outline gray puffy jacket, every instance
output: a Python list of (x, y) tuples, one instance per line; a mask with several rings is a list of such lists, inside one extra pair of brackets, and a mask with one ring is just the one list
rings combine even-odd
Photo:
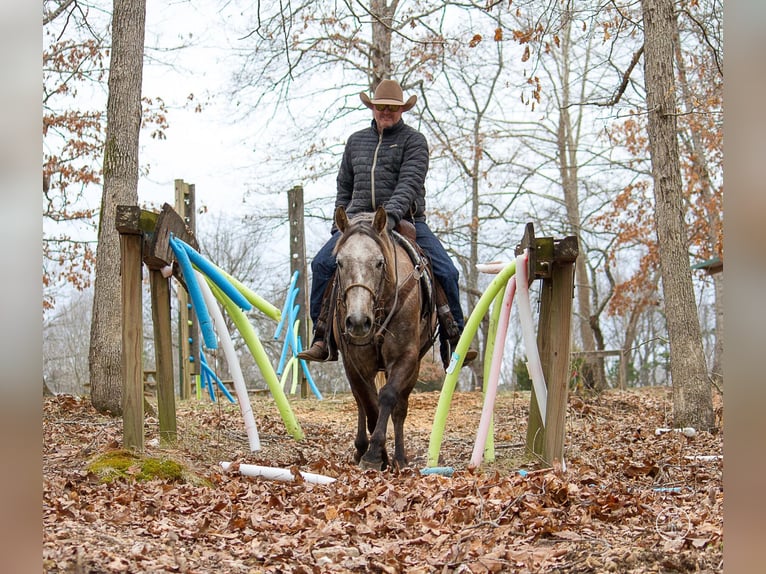
[(374, 119), (370, 127), (353, 133), (347, 141), (337, 179), (337, 193), (335, 207), (343, 206), (349, 216), (365, 212), (372, 212), (382, 204), (389, 215), (390, 224), (396, 224), (402, 219), (413, 221), (425, 221), (425, 190), (424, 183), (429, 164), (429, 151), (426, 139), (420, 132), (400, 121), (394, 126), (379, 133)]

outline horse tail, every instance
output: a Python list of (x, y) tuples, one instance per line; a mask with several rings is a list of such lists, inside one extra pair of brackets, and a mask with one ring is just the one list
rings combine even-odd
[(376, 375), (375, 380), (376, 389), (379, 391), (386, 383), (386, 376), (384, 371), (378, 371)]

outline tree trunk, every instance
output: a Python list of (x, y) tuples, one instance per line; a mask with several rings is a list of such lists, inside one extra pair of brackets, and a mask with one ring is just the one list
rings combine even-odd
[[(570, 114), (571, 99), (570, 92), (570, 73), (571, 66), (569, 49), (571, 45), (571, 14), (568, 13), (562, 26), (561, 61), (559, 67), (561, 86), (561, 99), (559, 103), (559, 111), (557, 139), (559, 169), (568, 225), (584, 252), (575, 261), (575, 290), (579, 318), (577, 324), (583, 352), (593, 351), (597, 348), (594, 334), (598, 328), (598, 317), (592, 315), (591, 304), (592, 288), (586, 266), (587, 256), (582, 238), (582, 226), (579, 205), (579, 191), (577, 149), (579, 137), (579, 118), (575, 123)], [(584, 359), (583, 372), (589, 387), (598, 390), (604, 389), (606, 385), (603, 357), (596, 357), (591, 354)], [(595, 322), (596, 329), (592, 328)]]
[(114, 0), (112, 23), (112, 46), (108, 85), (107, 126), (103, 165), (104, 181), (99, 224), (93, 309), (90, 340), (89, 363), (92, 405), (100, 412), (108, 412), (118, 416), (122, 413), (121, 340), (121, 292), (119, 236), (115, 228), (116, 205), (137, 205), (138, 147), (141, 118), (141, 96), (146, 0)]
[(654, 186), (656, 231), (660, 250), (660, 265), (671, 355), (670, 367), (673, 390), (674, 422), (675, 426), (692, 426), (706, 431), (714, 426), (711, 385), (708, 381), (688, 254), (678, 148), (672, 38), (676, 29), (673, 0), (642, 0), (645, 39), (644, 64), (648, 120), (649, 145)]
[[(370, 0), (370, 10), (372, 17), (372, 42), (370, 67), (371, 73), (371, 89), (374, 90), (383, 79), (389, 79), (391, 72), (391, 46), (392, 24), (399, 0), (395, 0), (388, 5), (384, 0)], [(401, 84), (403, 79), (399, 79)]]
[[(686, 152), (691, 159), (693, 168), (697, 177), (697, 185), (704, 204), (711, 206), (715, 205), (713, 198), (715, 193), (708, 166), (706, 150), (698, 130), (691, 129), (689, 134)], [(723, 311), (723, 281), (721, 275), (713, 275), (715, 324), (713, 355), (709, 371), (713, 380), (719, 383), (723, 382), (723, 363), (724, 320)], [(686, 67), (680, 45), (680, 37), (676, 28), (675, 37), (675, 57), (679, 80), (685, 111), (689, 113), (694, 113), (695, 107), (686, 72)], [(707, 240), (713, 253), (721, 255), (718, 232), (722, 229), (721, 214), (717, 209), (713, 208), (706, 211), (709, 220)]]

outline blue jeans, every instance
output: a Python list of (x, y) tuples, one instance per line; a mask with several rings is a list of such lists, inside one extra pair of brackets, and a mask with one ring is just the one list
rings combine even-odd
[[(433, 233), (425, 222), (415, 222), (417, 244), (423, 249), (430, 261), (436, 280), (441, 284), (447, 298), (451, 313), (461, 333), (464, 327), (464, 318), (460, 302), (458, 281), (459, 273), (440, 241)], [(334, 274), (336, 269), (336, 262), (333, 253), (334, 247), (341, 233), (337, 230), (319, 251), (312, 261), (311, 266), (313, 276), (310, 297), (310, 315), (315, 326), (320, 313), (323, 294)]]

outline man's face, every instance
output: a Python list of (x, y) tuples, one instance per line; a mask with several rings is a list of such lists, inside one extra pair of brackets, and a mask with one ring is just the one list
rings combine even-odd
[(377, 104), (373, 106), (374, 118), (379, 129), (381, 130), (389, 128), (397, 124), (401, 118), (402, 114), (402, 106)]

